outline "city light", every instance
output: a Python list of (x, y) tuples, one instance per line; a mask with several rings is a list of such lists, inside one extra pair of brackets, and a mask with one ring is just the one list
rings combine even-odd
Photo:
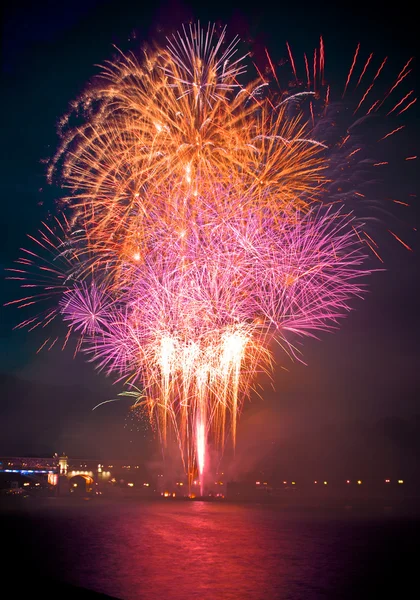
[[(185, 491), (185, 496), (182, 489), (180, 492), (174, 492), (173, 489), (162, 492), (155, 489), (155, 483), (146, 482), (138, 483), (121, 479), (117, 471), (106, 471), (98, 472), (103, 465), (96, 463), (94, 472), (86, 470), (68, 470), (65, 477), (57, 463), (51, 463), (55, 470), (35, 469), (20, 469), (19, 465), (36, 466), (38, 462), (34, 463), (24, 463), (21, 459), (17, 459), (13, 462), (15, 469), (2, 469), (3, 465), (12, 464), (4, 460), (0, 462), (0, 472), (29, 474), (48, 474), (48, 480), (45, 476), (45, 484), (52, 486), (58, 486), (54, 493), (61, 494), (62, 484), (67, 477), (68, 482), (64, 489), (74, 493), (78, 487), (80, 492), (85, 491), (88, 496), (91, 492), (91, 486), (103, 485), (106, 482), (116, 484), (121, 484), (129, 489), (140, 486), (145, 490), (142, 494), (146, 495), (153, 494), (167, 498), (185, 497), (196, 498), (196, 494), (202, 497), (205, 495), (211, 498), (224, 498), (226, 494), (216, 493), (216, 490), (204, 493), (200, 489), (200, 494), (191, 492), (191, 488)], [(344, 481), (347, 487), (353, 483), (359, 486), (366, 484), (368, 489), (380, 485), (381, 482), (390, 488), (391, 480), (400, 485), (404, 484), (404, 480), (400, 479), (380, 478), (370, 477), (364, 480), (360, 479), (354, 480), (342, 479), (342, 475), (329, 481), (325, 480), (304, 479), (299, 481), (299, 490), (305, 490), (309, 484), (329, 486), (331, 493), (336, 493)], [(252, 493), (252, 485), (256, 491), (256, 495), (260, 496), (259, 491), (270, 492), (273, 497), (281, 492), (281, 484), (285, 486), (284, 491), (287, 491), (287, 485), (292, 486), (294, 491), (297, 489), (297, 480), (288, 481), (284, 480), (276, 481), (276, 479), (265, 482), (262, 478), (252, 483), (241, 482), (241, 485), (250, 485), (248, 492), (244, 491), (236, 492), (239, 495)], [(40, 482), (24, 481), (18, 489), (34, 490), (43, 486)], [(230, 480), (224, 482), (217, 479), (219, 473), (214, 473), (212, 483), (216, 486), (222, 486), (227, 485), (228, 497), (229, 493)], [(197, 488), (201, 485), (201, 481), (198, 477), (191, 480), (191, 484)], [(173, 486), (179, 487), (187, 484), (181, 481), (174, 481)], [(73, 483), (75, 477), (82, 477), (84, 482)], [(157, 474), (157, 482), (162, 481), (163, 474)], [(142, 469), (143, 465), (131, 465), (131, 468)], [(116, 469), (128, 468), (129, 465), (120, 465)], [(39, 466), (47, 466), (47, 464), (39, 460)], [(98, 492), (96, 487), (96, 494), (101, 494), (105, 492)], [(50, 487), (49, 492), (53, 491)], [(350, 488), (347, 493), (350, 494)], [(265, 474), (262, 470), (260, 473)], [(114, 473), (116, 477), (112, 476)]]

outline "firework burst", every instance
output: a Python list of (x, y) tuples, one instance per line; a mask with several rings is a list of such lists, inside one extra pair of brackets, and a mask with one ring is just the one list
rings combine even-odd
[[(363, 295), (362, 277), (370, 272), (364, 267), (368, 242), (365, 229), (332, 189), (338, 171), (352, 164), (359, 149), (346, 150), (350, 137), (331, 140), (331, 92), (324, 80), (324, 49), (322, 40), (311, 67), (305, 55), (305, 76), (301, 81), (292, 51), (287, 45), (294, 81), (293, 93), (273, 89), (262, 74), (249, 84), (240, 83), (246, 70), (246, 57), (239, 54), (237, 38), (227, 45), (224, 32), (193, 25), (167, 39), (167, 47), (144, 51), (142, 58), (122, 54), (114, 61), (106, 64), (96, 82), (62, 121), (62, 142), (49, 170), (51, 179), (59, 172), (68, 194), (64, 200), (65, 226), (54, 243), (51, 230), (35, 242), (54, 255), (51, 260), (29, 252), (12, 275), (25, 281), (37, 260), (48, 279), (37, 279), (42, 292), (17, 301), (22, 307), (52, 293), (60, 298), (50, 313), (27, 320), (24, 325), (45, 325), (59, 313), (79, 338), (78, 345), (99, 368), (123, 383), (137, 410), (145, 408), (164, 445), (170, 435), (178, 442), (186, 471), (203, 477), (209, 443), (223, 447), (229, 433), (235, 443), (238, 419), (244, 399), (249, 396), (259, 371), (271, 372), (275, 342), (292, 357), (299, 358), (294, 339), (334, 328), (349, 311), (352, 298)], [(403, 112), (414, 98), (408, 93), (389, 112)], [(371, 55), (358, 76), (357, 86), (361, 86), (373, 60)], [(357, 51), (345, 85), (346, 92), (355, 76)], [(368, 86), (355, 110), (357, 114), (373, 92)], [(274, 64), (268, 55), (270, 72), (280, 87)], [(396, 80), (395, 88), (406, 78), (407, 65)], [(69, 126), (75, 113), (81, 118), (76, 128)], [(368, 109), (367, 114), (382, 106), (379, 100)], [(383, 64), (372, 78), (377, 80)]]

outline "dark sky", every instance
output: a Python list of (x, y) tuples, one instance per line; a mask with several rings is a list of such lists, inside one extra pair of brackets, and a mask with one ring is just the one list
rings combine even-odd
[[(276, 61), (286, 56), (285, 41), (289, 41), (298, 56), (316, 45), (321, 34), (325, 40), (328, 77), (342, 79), (350, 63), (355, 47), (359, 41), (365, 54), (389, 55), (394, 75), (415, 52), (415, 19), (407, 10), (389, 13), (385, 3), (336, 3), (330, 7), (320, 2), (257, 3), (201, 2), (142, 2), (77, 0), (67, 3), (41, 1), (12, 3), (3, 10), (1, 72), (2, 159), (1, 163), (2, 223), (0, 266), (7, 269), (18, 255), (27, 233), (36, 234), (40, 221), (55, 212), (54, 204), (61, 191), (46, 183), (44, 159), (55, 153), (57, 121), (97, 70), (96, 65), (113, 56), (113, 43), (123, 50), (138, 49), (143, 42), (169, 33), (191, 18), (226, 23), (231, 36), (238, 34), (255, 49), (256, 60), (266, 46)], [(267, 384), (263, 402), (257, 399), (245, 409), (239, 429), (240, 447), (246, 460), (270, 452), (264, 443), (274, 442), (275, 451), (302, 470), (308, 455), (336, 467), (338, 463), (331, 456), (346, 456), (361, 464), (366, 451), (378, 457), (378, 463), (412, 462), (419, 448), (415, 441), (419, 428), (420, 355), (418, 346), (420, 297), (418, 287), (420, 245), (413, 228), (418, 226), (419, 210), (416, 197), (410, 197), (411, 207), (392, 216), (398, 230), (415, 251), (409, 252), (384, 234), (379, 233), (386, 271), (371, 276), (367, 298), (353, 304), (355, 309), (337, 333), (321, 335), (322, 340), (306, 343), (304, 353), (308, 366), (282, 359), (278, 361), (289, 370), (275, 369), (275, 393)], [(126, 418), (128, 403), (109, 405), (92, 413), (91, 408), (99, 402), (116, 396), (119, 390), (80, 358), (73, 359), (71, 351), (54, 350), (36, 355), (40, 336), (12, 330), (21, 317), (16, 309), (1, 308), (0, 425), (0, 453), (48, 453), (65, 450), (74, 454), (107, 454), (141, 452), (146, 448), (144, 432), (130, 431), (132, 420)], [(416, 192), (416, 169), (392, 170), (392, 187), (400, 191), (401, 200)], [(418, 111), (414, 108), (407, 119), (407, 134), (398, 142), (413, 150), (419, 138)], [(19, 293), (10, 283), (2, 280), (0, 289), (4, 303)]]

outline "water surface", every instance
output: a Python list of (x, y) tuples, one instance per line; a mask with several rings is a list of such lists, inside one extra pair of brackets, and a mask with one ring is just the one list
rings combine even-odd
[(306, 600), (352, 598), (410, 598), (409, 588), (417, 579), (411, 565), (418, 555), (419, 520), (380, 511), (366, 514), (345, 510), (331, 512), (318, 510), (290, 511), (272, 506), (193, 502), (120, 502), (49, 499), (41, 502), (30, 500), (20, 508), (13, 507), (0, 513), (0, 524), (7, 556), (2, 561), (3, 573), (10, 573), (14, 569), (36, 584), (54, 586), (54, 581), (62, 581), (125, 600), (184, 600), (189, 598), (235, 600)]

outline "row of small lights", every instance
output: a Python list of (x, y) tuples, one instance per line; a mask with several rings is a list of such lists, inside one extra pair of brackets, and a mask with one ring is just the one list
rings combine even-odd
[[(405, 480), (399, 479), (397, 481), (398, 484), (403, 484)], [(362, 485), (363, 481), (359, 479), (356, 483), (359, 485)], [(385, 479), (384, 482), (388, 484), (388, 483), (392, 483), (390, 479)], [(346, 484), (351, 484), (351, 480), (346, 480)], [(256, 485), (261, 485), (261, 481), (256, 481)], [(292, 480), (291, 485), (296, 485), (296, 482)], [(328, 481), (321, 482), (325, 485), (328, 485)], [(314, 484), (319, 484), (318, 480), (314, 480)], [(288, 483), (287, 481), (283, 481), (284, 486), (285, 485), (289, 484)], [(267, 482), (263, 482), (262, 486), (263, 485), (268, 485)]]
[[(130, 487), (134, 487), (134, 483), (130, 482), (126, 484)], [(143, 483), (143, 486), (146, 487), (150, 487), (150, 483)]]
[[(175, 486), (184, 486), (184, 483), (182, 482), (176, 482)], [(200, 481), (195, 480), (193, 483), (193, 485), (200, 485)], [(130, 487), (134, 487), (134, 483), (132, 482), (130, 482), (126, 484)], [(143, 483), (143, 486), (148, 487), (150, 487), (150, 483)], [(223, 482), (215, 482), (215, 485), (223, 485)], [(110, 480), (113, 482), (115, 482), (115, 480)]]
[[(15, 466), (24, 468), (28, 466), (28, 463), (22, 462), (12, 463), (14, 462), (9, 462), (8, 461), (7, 466), (11, 467)], [(44, 468), (46, 464), (50, 467), (56, 466), (55, 463), (38, 463), (37, 464), (33, 469), (37, 469)], [(0, 467), (4, 464), (0, 461)]]
[(4, 469), (4, 472), (9, 473), (17, 473), (26, 474), (30, 473), (41, 474), (53, 474), (54, 472), (55, 471), (47, 470), (40, 470), (14, 469)]
[[(130, 468), (138, 469), (141, 467), (138, 465), (133, 466), (129, 465), (124, 465), (120, 468), (127, 469), (132, 469)], [(87, 467), (87, 465), (79, 464), (80, 468)], [(99, 464), (98, 463), (98, 468), (103, 468), (104, 466), (105, 465)], [(114, 465), (108, 465), (108, 469), (114, 468)], [(10, 466), (10, 463), (9, 464)]]
[[(132, 468), (131, 465), (123, 465), (122, 468), (125, 469), (130, 469)], [(87, 467), (86, 463), (85, 465), (79, 464), (80, 468)], [(99, 464), (98, 463), (98, 468), (103, 468), (104, 466), (105, 465)], [(141, 467), (138, 465), (135, 466), (133, 466), (133, 468), (138, 469)], [(114, 468), (114, 465), (108, 465), (108, 468)]]
[[(170, 497), (174, 498), (176, 497), (176, 493), (174, 492), (170, 493), (172, 492), (164, 491), (166, 492), (161, 492), (161, 496), (165, 497), (166, 498)], [(196, 495), (193, 493), (189, 494), (188, 497), (192, 499), (196, 498)], [(224, 496), (225, 495), (217, 493), (219, 494), (216, 494), (216, 497), (219, 497), (224, 498)]]
[[(71, 471), (71, 475), (86, 474), (92, 475), (92, 471)], [(266, 486), (269, 484), (266, 482), (256, 481), (256, 485), (262, 485)], [(399, 484), (403, 484), (404, 480), (398, 478), (397, 483)], [(388, 484), (391, 483), (391, 479), (385, 479), (384, 482)], [(359, 485), (362, 485), (363, 481), (359, 479), (356, 483)], [(213, 482), (217, 485), (223, 485), (223, 482), (219, 481), (220, 482)], [(200, 481), (194, 481), (193, 484), (196, 485), (200, 485)], [(176, 485), (182, 486), (185, 485), (181, 482), (177, 482)], [(150, 484), (149, 483), (144, 483), (143, 485), (149, 488)], [(328, 485), (328, 481), (322, 481), (323, 485)], [(128, 483), (128, 486), (134, 487), (134, 483)], [(346, 480), (346, 484), (351, 484), (351, 480)], [(296, 485), (296, 481), (292, 481), (290, 485)], [(314, 484), (319, 484), (318, 480), (314, 480)], [(283, 481), (284, 486), (288, 484), (287, 481)], [(131, 466), (123, 466), (123, 468), (131, 468)], [(108, 468), (113, 468), (113, 465), (109, 465)], [(8, 463), (9, 467), (14, 463)], [(102, 465), (98, 465), (98, 468), (102, 467)], [(135, 466), (134, 468), (139, 468), (139, 466)], [(34, 472), (33, 470), (29, 471), (26, 472)], [(10, 472), (9, 470), (5, 470), (6, 472)]]
[[(256, 485), (261, 485), (266, 486), (269, 484), (266, 482), (256, 481)], [(362, 485), (363, 481), (359, 479), (355, 482), (359, 485)], [(192, 485), (200, 485), (200, 481), (195, 480)], [(182, 482), (176, 482), (176, 486), (182, 486), (185, 484)], [(134, 487), (134, 483), (130, 482), (126, 484), (130, 487)], [(399, 484), (403, 484), (404, 480), (400, 479), (396, 481)], [(384, 482), (388, 484), (388, 483), (392, 483), (390, 479), (385, 479)], [(223, 482), (213, 482), (217, 485), (224, 485)], [(143, 486), (150, 487), (150, 483), (143, 483)], [(328, 485), (328, 481), (323, 481), (322, 484), (324, 485)], [(346, 484), (351, 484), (351, 480), (346, 480)], [(296, 481), (292, 481), (290, 485), (296, 485)], [(320, 482), (316, 479), (313, 484), (317, 484)], [(285, 485), (289, 483), (286, 481), (281, 482)]]

